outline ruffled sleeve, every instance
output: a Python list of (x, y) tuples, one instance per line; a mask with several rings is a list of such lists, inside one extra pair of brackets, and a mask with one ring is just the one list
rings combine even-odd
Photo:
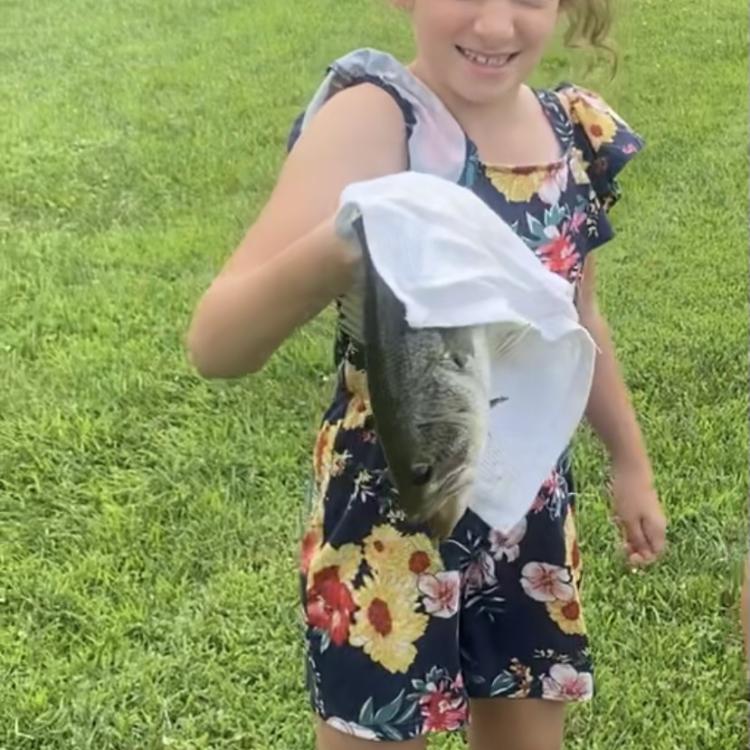
[(573, 126), (574, 143), (580, 162), (605, 213), (619, 200), (621, 193), (617, 177), (629, 161), (645, 147), (644, 139), (637, 133), (597, 94), (582, 88), (565, 83), (556, 90)]
[(375, 49), (361, 48), (340, 57), (329, 66), (324, 79), (301, 115), (295, 122), (287, 140), (287, 148), (291, 149), (312, 118), (330, 98), (343, 89), (362, 83), (374, 84), (389, 93), (401, 109), (405, 121), (407, 138), (409, 169), (435, 175), (456, 182), (464, 179), (468, 165), (469, 145), (464, 131), (440, 99), (393, 56)]

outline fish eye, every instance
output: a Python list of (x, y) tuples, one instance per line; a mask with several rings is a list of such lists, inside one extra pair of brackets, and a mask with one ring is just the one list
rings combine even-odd
[(465, 369), (468, 363), (468, 357), (465, 355), (458, 352), (446, 352), (446, 359), (451, 361), (457, 368), (461, 370)]
[(413, 483), (417, 486), (423, 486), (428, 483), (432, 476), (433, 472), (432, 466), (428, 464), (419, 463), (421, 464), (415, 464), (411, 466), (411, 478)]

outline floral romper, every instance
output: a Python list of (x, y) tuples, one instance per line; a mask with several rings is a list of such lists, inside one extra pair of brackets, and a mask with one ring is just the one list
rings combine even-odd
[[(593, 672), (580, 598), (582, 566), (576, 539), (574, 489), (569, 450), (565, 452), (540, 489), (528, 514), (507, 536), (489, 527), (469, 509), (449, 539), (436, 551), (422, 528), (408, 524), (392, 502), (385, 461), (373, 424), (362, 351), (339, 327), (335, 348), (337, 382), (333, 398), (323, 418), (314, 449), (312, 493), (300, 557), (300, 577), (307, 650), (307, 679), (314, 711), (334, 728), (364, 739), (401, 741), (430, 733), (462, 729), (468, 721), (468, 698), (539, 698), (556, 701), (585, 701), (593, 695)], [(538, 167), (514, 168), (482, 164), (469, 139), (462, 181), (507, 222), (548, 269), (579, 287), (586, 254), (614, 236), (606, 213), (620, 195), (615, 176), (644, 143), (597, 95), (570, 84), (535, 92), (560, 143), (561, 159)], [(417, 115), (393, 83), (365, 74), (359, 80), (381, 85), (399, 102), (409, 132)], [(288, 142), (291, 148), (299, 131), (299, 119)]]

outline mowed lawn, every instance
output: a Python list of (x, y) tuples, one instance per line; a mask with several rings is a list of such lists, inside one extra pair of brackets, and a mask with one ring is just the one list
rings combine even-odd
[[(296, 555), (312, 437), (331, 386), (330, 313), (295, 335), (260, 375), (233, 383), (203, 383), (186, 364), (182, 342), (193, 304), (269, 193), (290, 125), (332, 59), (359, 45), (386, 48), (407, 59), (412, 45), (405, 21), (377, 0), (133, 0), (122, 2), (1, 0), (0, 5), (0, 666), (0, 749), (5, 750), (299, 749), (312, 747), (299, 632)], [(575, 750), (737, 750), (747, 745), (737, 599), (747, 539), (747, 12), (737, 0), (643, 0), (629, 8), (618, 26), (620, 73), (612, 83), (600, 71), (585, 79), (566, 53), (553, 53), (536, 81), (544, 85), (573, 77), (599, 90), (648, 139), (648, 149), (623, 175), (624, 201), (616, 208), (617, 240), (600, 251), (601, 294), (652, 453), (660, 491), (671, 518), (669, 554), (659, 567), (637, 576), (624, 570), (606, 510), (603, 454), (584, 429), (577, 444), (587, 613), (598, 668), (597, 699), (571, 713), (568, 748)], [(459, 749), (461, 740), (440, 738), (434, 747)]]

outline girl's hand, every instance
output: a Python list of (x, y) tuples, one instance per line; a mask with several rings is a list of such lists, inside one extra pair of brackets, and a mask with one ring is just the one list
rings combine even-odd
[(667, 521), (655, 488), (650, 470), (646, 467), (615, 463), (610, 487), (614, 520), (623, 535), (623, 548), (629, 564), (635, 568), (652, 564), (662, 555), (666, 546)]

